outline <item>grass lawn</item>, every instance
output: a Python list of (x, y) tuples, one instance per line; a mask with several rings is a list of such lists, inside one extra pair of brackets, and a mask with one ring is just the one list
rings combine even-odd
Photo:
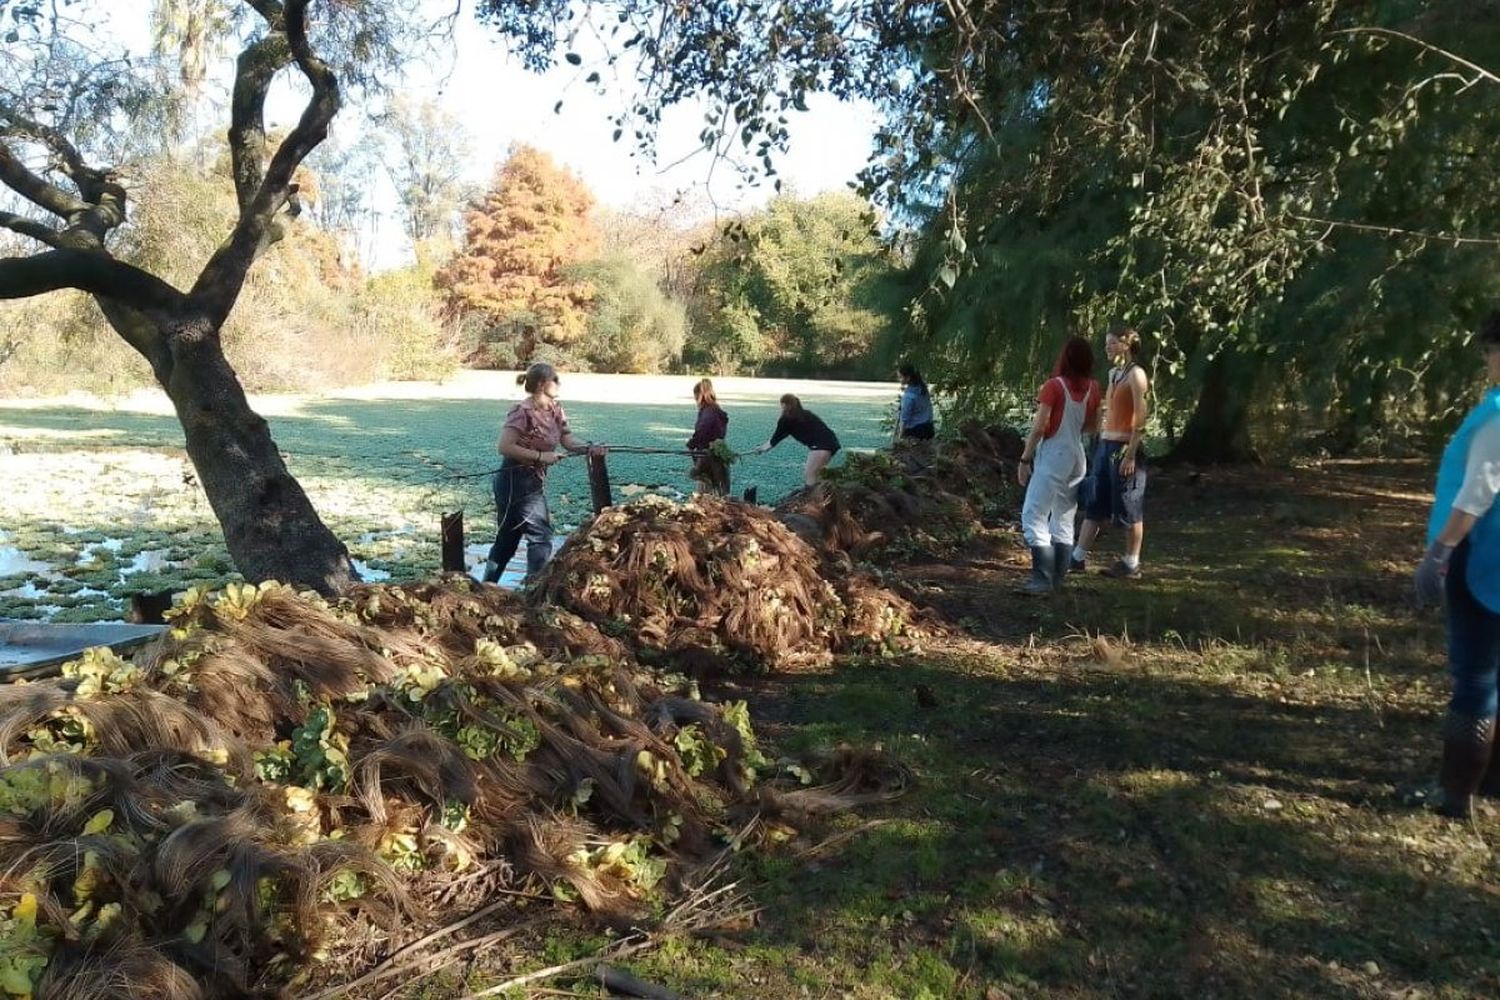
[[(1410, 569), (1419, 552), (1427, 469), (1411, 465), (1329, 465), (1292, 472), (1264, 470), (1159, 473), (1152, 489), (1145, 579), (1128, 585), (1089, 575), (1047, 602), (1012, 597), (1024, 556), (1010, 532), (995, 532), (957, 559), (915, 559), (899, 576), (961, 631), (922, 656), (893, 661), (846, 661), (826, 673), (757, 678), (728, 692), (750, 697), (759, 729), (782, 751), (879, 742), (917, 770), (918, 786), (897, 804), (842, 817), (776, 851), (744, 857), (739, 872), (763, 912), (755, 928), (708, 939), (677, 939), (630, 964), (635, 973), (692, 997), (976, 998), (1214, 997), (1467, 998), (1500, 996), (1500, 804), (1470, 827), (1402, 808), (1397, 787), (1435, 772), (1437, 724), (1446, 696), (1439, 622), (1406, 609)], [(442, 998), (495, 981), (481, 965), (411, 986), (400, 996)], [(598, 938), (554, 932), (542, 949), (548, 955), (585, 953)], [(587, 981), (566, 984), (567, 995), (604, 996)], [(534, 952), (517, 969), (544, 964)]]

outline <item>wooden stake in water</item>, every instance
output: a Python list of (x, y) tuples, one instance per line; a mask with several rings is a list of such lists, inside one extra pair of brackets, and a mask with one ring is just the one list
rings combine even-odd
[(465, 559), (464, 540), (463, 511), (442, 514), (440, 529), (442, 569), (445, 572), (465, 572), (467, 568)]
[(610, 481), (604, 454), (591, 451), (587, 456), (588, 478), (593, 509), (596, 514), (613, 504)]

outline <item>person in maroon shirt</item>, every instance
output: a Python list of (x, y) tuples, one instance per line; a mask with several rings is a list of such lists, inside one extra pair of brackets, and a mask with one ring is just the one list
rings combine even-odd
[(556, 449), (560, 445), (570, 453), (601, 452), (607, 449), (576, 438), (558, 399), (560, 380), (553, 366), (540, 362), (532, 364), (517, 380), (528, 396), (509, 411), (496, 447), (503, 461), (493, 480), (498, 529), (483, 575), (484, 582), (497, 582), (523, 538), (527, 541), (527, 580), (535, 579), (552, 552), (552, 527), (544, 491), (546, 471), (563, 457)]
[(692, 477), (701, 484), (702, 491), (721, 496), (728, 495), (730, 486), (728, 466), (724, 459), (709, 452), (714, 442), (725, 440), (727, 433), (728, 415), (718, 404), (712, 381), (704, 377), (694, 386), (693, 393), (698, 409), (694, 432), (686, 444), (689, 451), (703, 452), (694, 458)]

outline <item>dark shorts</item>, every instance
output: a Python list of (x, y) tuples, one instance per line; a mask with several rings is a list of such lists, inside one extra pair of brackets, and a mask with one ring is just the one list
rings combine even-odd
[(929, 421), (924, 423), (905, 428), (902, 430), (902, 437), (920, 440), (932, 440), (935, 435), (935, 428), (933, 422)]
[(1142, 523), (1144, 519), (1144, 496), (1147, 478), (1144, 450), (1138, 451), (1135, 472), (1129, 479), (1122, 477), (1119, 466), (1119, 456), (1126, 443), (1101, 439), (1096, 446), (1088, 472), (1081, 489), (1085, 518), (1098, 522), (1109, 520), (1120, 526)]

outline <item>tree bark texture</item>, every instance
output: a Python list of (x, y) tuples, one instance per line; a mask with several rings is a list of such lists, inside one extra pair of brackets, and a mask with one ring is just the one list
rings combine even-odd
[(185, 435), (186, 450), (225, 537), (229, 553), (240, 572), (250, 581), (278, 580), (332, 596), (358, 580), (345, 546), (324, 523), (298, 482), (288, 471), (264, 419), (253, 411), (238, 380), (223, 353), (216, 330), (182, 330), (169, 337), (171, 360), (169, 370), (157, 374), (175, 409)]
[(1194, 410), (1176, 446), (1167, 457), (1167, 461), (1206, 465), (1223, 464), (1259, 463), (1260, 457), (1253, 445), (1249, 427), (1249, 413), (1256, 371), (1254, 364), (1221, 352), (1207, 366)]

